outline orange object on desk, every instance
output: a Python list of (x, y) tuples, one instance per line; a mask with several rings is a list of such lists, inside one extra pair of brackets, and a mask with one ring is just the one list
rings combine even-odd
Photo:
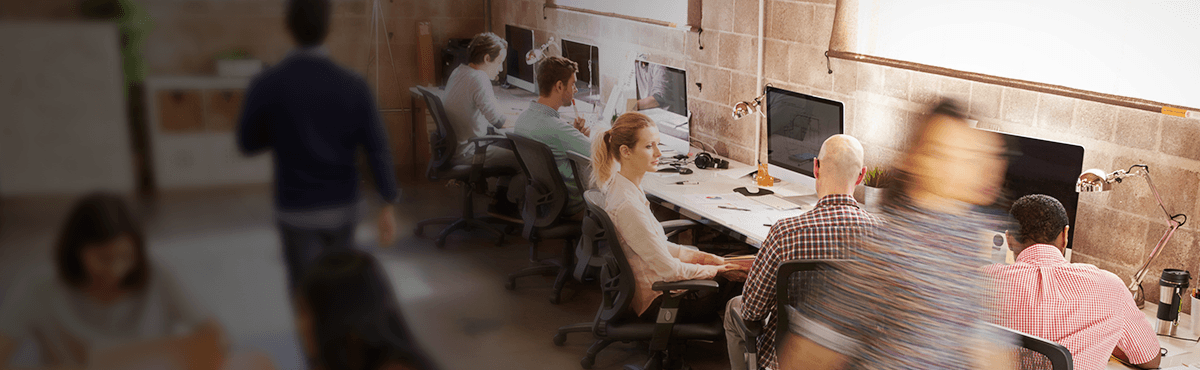
[(756, 182), (759, 187), (769, 187), (774, 185), (774, 179), (769, 175), (768, 170), (768, 164), (761, 163), (758, 164), (758, 168), (756, 176)]

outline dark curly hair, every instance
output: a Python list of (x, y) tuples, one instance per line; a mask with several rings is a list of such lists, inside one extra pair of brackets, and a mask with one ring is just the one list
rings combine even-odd
[(1062, 204), (1054, 198), (1044, 194), (1034, 194), (1024, 196), (1015, 201), (1010, 209), (1010, 213), (1016, 221), (1018, 228), (1016, 232), (1009, 231), (1017, 241), (1023, 244), (1051, 244), (1069, 223), (1066, 211)]
[(122, 288), (140, 290), (146, 286), (150, 269), (145, 250), (144, 235), (137, 220), (129, 210), (120, 196), (111, 193), (97, 192), (85, 196), (76, 202), (69, 213), (58, 239), (55, 251), (55, 263), (59, 277), (69, 285), (78, 288), (82, 287), (89, 281), (81, 257), (83, 249), (96, 244), (108, 242), (123, 236), (131, 237), (135, 249), (136, 261), (134, 266), (121, 281)]
[(331, 7), (330, 0), (289, 0), (286, 5), (285, 16), (287, 27), (295, 41), (302, 47), (309, 47), (321, 44), (327, 36), (329, 30)]

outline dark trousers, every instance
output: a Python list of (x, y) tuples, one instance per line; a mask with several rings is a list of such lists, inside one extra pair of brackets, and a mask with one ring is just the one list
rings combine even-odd
[(353, 249), (354, 223), (338, 228), (320, 229), (296, 227), (282, 222), (277, 222), (280, 232), (283, 254), (287, 271), (289, 290), (295, 292), (301, 282), (307, 267), (316, 261), (322, 253), (333, 251)]

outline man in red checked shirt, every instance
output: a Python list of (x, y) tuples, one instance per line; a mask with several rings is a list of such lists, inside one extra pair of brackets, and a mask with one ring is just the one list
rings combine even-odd
[[(1144, 315), (1137, 307), (1121, 279), (1114, 274), (1089, 264), (1068, 263), (1062, 255), (1067, 242), (1068, 218), (1065, 209), (1059, 201), (1046, 195), (1035, 194), (1022, 197), (1015, 202), (1009, 211), (1019, 226), (1018, 230), (1006, 232), (1010, 248), (1017, 257), (1013, 265), (998, 264), (989, 266), (984, 270), (995, 278), (1001, 310), (1001, 325), (1056, 342), (1070, 350), (1076, 370), (1104, 369), (1111, 353), (1139, 367), (1149, 369), (1158, 367), (1161, 359), (1157, 338)], [(1024, 363), (1035, 360), (1023, 357)]]

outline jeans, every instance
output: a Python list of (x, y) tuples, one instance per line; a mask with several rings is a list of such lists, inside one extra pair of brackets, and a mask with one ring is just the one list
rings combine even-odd
[(289, 290), (294, 292), (298, 289), (307, 267), (316, 261), (322, 253), (333, 251), (353, 249), (355, 222), (341, 227), (324, 229), (320, 228), (297, 227), (283, 222), (277, 222), (280, 232), (284, 259), (287, 271)]

